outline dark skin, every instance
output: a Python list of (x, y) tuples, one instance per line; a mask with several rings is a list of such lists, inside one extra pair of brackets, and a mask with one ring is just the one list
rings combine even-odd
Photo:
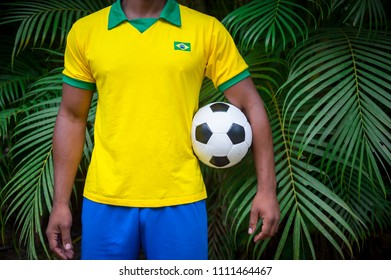
[(246, 78), (228, 89), (224, 93), (229, 102), (238, 107), (244, 112), (248, 119), (252, 128), (253, 136), (252, 148), (256, 170), (257, 180), (257, 192), (253, 200), (250, 214), (248, 234), (255, 233), (257, 224), (260, 218), (263, 220), (261, 231), (254, 236), (254, 243), (265, 239), (275, 235), (278, 229), (280, 214), (279, 206), (276, 195), (276, 181), (274, 163), (274, 152), (272, 138), (272, 134), (267, 114), (262, 101), (255, 87), (251, 78)]
[(70, 234), (70, 230), (72, 223), (72, 217), (69, 205), (73, 183), (82, 155), (83, 148), (85, 140), (85, 132), (88, 113), (90, 106), (93, 92), (76, 88), (63, 83), (62, 99), (54, 130), (53, 139), (54, 175), (54, 192), (53, 207), (46, 232), (50, 248), (57, 256), (63, 259), (72, 259), (74, 254)]
[[(60, 259), (72, 259), (74, 255), (70, 231), (72, 224), (72, 217), (69, 205), (73, 184), (82, 155), (85, 138), (85, 133), (88, 113), (94, 92), (73, 87), (63, 83), (62, 99), (54, 130), (53, 139), (54, 173), (54, 190), (53, 207), (46, 232), (50, 248)], [(263, 220), (262, 228), (259, 233), (255, 234), (254, 243), (271, 237), (277, 233), (280, 215), (279, 205), (276, 196), (276, 184), (272, 137), (269, 121), (262, 101), (251, 79), (247, 77), (224, 92), (229, 102), (238, 107), (245, 113), (251, 125), (253, 133), (253, 141), (252, 145), (258, 182), (257, 191), (252, 203), (249, 221), (249, 234), (254, 234), (259, 219)], [(165, 0), (124, 0), (122, 4), (124, 11), (128, 18), (158, 17), (166, 2)]]

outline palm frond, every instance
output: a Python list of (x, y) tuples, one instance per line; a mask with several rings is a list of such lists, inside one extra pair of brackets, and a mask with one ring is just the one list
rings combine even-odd
[[(359, 189), (352, 187), (341, 188), (335, 191), (346, 201), (365, 224), (365, 228), (361, 227), (356, 229), (360, 233), (360, 237), (364, 240), (373, 232), (379, 229), (383, 230), (387, 228), (391, 221), (391, 202), (389, 198), (389, 192), (385, 197), (382, 189), (375, 189), (372, 187), (372, 183), (369, 177), (361, 178), (361, 188)], [(352, 185), (357, 186), (358, 184), (358, 176), (353, 176), (353, 180)]]
[(0, 25), (5, 24), (21, 22), (16, 35), (13, 53), (13, 57), (17, 55), (21, 50), (25, 49), (28, 45), (41, 47), (46, 43), (50, 46), (55, 42), (61, 47), (64, 43), (68, 32), (72, 24), (78, 19), (110, 4), (104, 0), (94, 1), (80, 1), (64, 0), (54, 1), (35, 0), (33, 1), (27, 1), (11, 3), (6, 15), (2, 18)]
[(224, 221), (225, 205), (222, 203), (220, 203), (221, 196), (220, 189), (217, 185), (213, 187), (209, 186), (208, 191), (208, 247), (208, 251), (209, 259), (219, 260), (226, 259), (234, 259), (235, 246), (234, 246), (232, 241), (229, 237), (229, 226), (228, 228)]
[[(369, 35), (362, 31), (358, 37), (355, 31), (347, 29), (340, 31), (330, 30), (313, 37), (307, 44), (293, 52), (291, 61), (292, 69), (287, 84), (289, 88), (286, 99), (284, 118), (297, 129), (293, 139), (300, 136), (301, 140), (299, 155), (318, 146), (310, 143), (328, 143), (327, 147), (321, 147), (324, 151), (323, 166), (326, 173), (332, 170), (339, 176), (341, 182), (346, 180), (348, 185), (353, 177), (354, 171), (358, 171), (359, 179), (369, 175), (375, 187), (381, 187), (386, 193), (386, 188), (382, 175), (383, 171), (390, 182), (388, 170), (391, 163), (391, 134), (389, 128), (391, 124), (391, 119), (387, 112), (391, 107), (391, 97), (388, 92), (391, 85), (390, 73), (391, 69), (390, 55), (391, 41), (385, 37), (379, 35), (375, 38), (367, 39)], [(299, 116), (301, 121), (295, 124), (299, 112), (307, 112)], [(316, 97), (317, 101), (314, 105), (311, 101)], [(303, 135), (298, 136), (300, 131), (304, 131)], [(361, 180), (357, 182), (359, 189)]]
[(62, 68), (57, 68), (45, 74), (46, 70), (43, 66), (42, 68), (39, 59), (26, 55), (29, 53), (24, 53), (16, 59), (14, 65), (10, 71), (10, 67), (0, 77), (0, 137), (11, 133), (8, 126), (17, 124), (19, 116), (23, 116), (26, 112), (27, 107), (38, 102), (38, 100), (44, 99), (47, 100), (54, 96), (57, 96), (61, 88), (61, 74)]
[(330, 0), (309, 0), (309, 2), (313, 2), (312, 3), (315, 7), (316, 11), (319, 13), (321, 20), (326, 19), (331, 13), (333, 9), (333, 4), (334, 6), (336, 1)]
[[(15, 218), (15, 222), (20, 233), (20, 242), (26, 247), (29, 258), (37, 259), (35, 244), (36, 236), (40, 240), (41, 244), (45, 244), (45, 239), (42, 234), (41, 223), (40, 219), (51, 204), (53, 184), (53, 174), (51, 146), (52, 133), (58, 108), (60, 97), (52, 100), (45, 102), (32, 109), (40, 109), (31, 114), (28, 118), (20, 122), (16, 128), (18, 132), (14, 136), (21, 136), (12, 148), (10, 152), (12, 156), (13, 160), (17, 159), (18, 164), (12, 178), (4, 188), (3, 192), (4, 196), (4, 200), (8, 206), (6, 219)], [(49, 256), (45, 246), (43, 246), (48, 256)]]
[(375, 31), (380, 30), (385, 28), (387, 24), (387, 17), (381, 0), (373, 0), (369, 1), (365, 0), (353, 1), (348, 1), (334, 1), (332, 9), (335, 10), (339, 9), (343, 9), (347, 11), (344, 18), (343, 22), (351, 26), (356, 27), (360, 30), (364, 28), (371, 31), (375, 28)]
[(17, 117), (19, 113), (24, 113), (24, 110), (22, 109), (17, 108), (14, 108), (10, 109), (0, 110), (0, 137), (4, 137), (8, 134), (10, 125), (16, 122)]
[(15, 60), (13, 66), (9, 64), (5, 64), (4, 66), (0, 66), (0, 109), (4, 109), (9, 108), (16, 107), (22, 103), (21, 101), (28, 90), (27, 88), (29, 83), (34, 80), (38, 78), (42, 75), (45, 70), (37, 57), (31, 56), (31, 53), (25, 53), (19, 57)]
[(4, 75), (0, 75), (0, 109), (4, 109), (9, 106), (9, 104), (19, 99), (25, 94), (26, 90), (26, 80), (29, 78), (25, 77), (27, 76), (14, 74), (12, 75), (6, 74)]
[(24, 94), (24, 99), (29, 100), (33, 99), (38, 100), (43, 98), (46, 99), (50, 99), (50, 97), (57, 96), (60, 91), (61, 93), (62, 85), (62, 72), (63, 68), (61, 67), (52, 70), (46, 75), (40, 79), (31, 84), (28, 93)]
[[(351, 255), (353, 251), (351, 244), (353, 240), (357, 240), (357, 234), (354, 230), (356, 224), (361, 224), (357, 216), (344, 201), (344, 200), (332, 191), (329, 187), (317, 179), (322, 176), (322, 172), (315, 167), (307, 163), (308, 159), (297, 155), (297, 149), (294, 148), (293, 140), (289, 138), (289, 133), (283, 133), (274, 141), (282, 141), (284, 145), (279, 152), (276, 152), (276, 162), (279, 185), (282, 189), (278, 196), (281, 203), (281, 210), (282, 218), (288, 216), (287, 221), (284, 225), (282, 236), (279, 243), (275, 258), (280, 258), (286, 244), (292, 244), (293, 248), (293, 253), (292, 258), (298, 259), (304, 257), (300, 255), (308, 250), (310, 258), (316, 259), (316, 246), (311, 237), (315, 233), (323, 235), (339, 254), (342, 258), (346, 257), (343, 248), (348, 248)], [(350, 217), (351, 223), (346, 223), (346, 216)], [(338, 209), (343, 209), (343, 213), (338, 213)], [(290, 131), (283, 127), (283, 131), (287, 132)], [(280, 119), (280, 125), (285, 123)], [(291, 237), (294, 241), (288, 241)]]
[(222, 21), (235, 38), (239, 38), (240, 47), (243, 49), (252, 49), (261, 39), (267, 50), (276, 50), (277, 44), (281, 44), (280, 48), (284, 49), (291, 44), (296, 45), (299, 39), (306, 40), (308, 36), (309, 31), (307, 22), (302, 19), (308, 17), (315, 22), (313, 14), (302, 5), (298, 5), (296, 1), (288, 0), (279, 1), (273, 0), (268, 0), (264, 1), (253, 1), (248, 4), (233, 11)]

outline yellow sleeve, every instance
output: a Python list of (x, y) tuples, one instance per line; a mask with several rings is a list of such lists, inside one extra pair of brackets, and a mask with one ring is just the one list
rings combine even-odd
[[(206, 70), (205, 75), (212, 80), (215, 87), (218, 88), (222, 85), (225, 84), (236, 77), (249, 77), (248, 66), (240, 54), (232, 37), (226, 29), (218, 20), (214, 19), (210, 43), (208, 51)], [(243, 73), (247, 73), (244, 76)]]
[(77, 28), (74, 24), (69, 33), (67, 38), (67, 42), (64, 57), (64, 65), (65, 67), (63, 71), (64, 76), (63, 81), (77, 87), (88, 89), (95, 87), (95, 82), (85, 54), (86, 46), (86, 42), (84, 42), (83, 37), (85, 37), (82, 32), (78, 32)]

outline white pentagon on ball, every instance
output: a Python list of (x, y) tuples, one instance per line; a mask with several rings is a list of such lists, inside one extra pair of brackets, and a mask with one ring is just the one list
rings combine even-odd
[(251, 127), (242, 111), (231, 104), (223, 102), (213, 102), (199, 109), (194, 116), (191, 131), (191, 135), (193, 150), (200, 161), (209, 166), (216, 168), (228, 168), (240, 162), (247, 153), (252, 143), (252, 134)]

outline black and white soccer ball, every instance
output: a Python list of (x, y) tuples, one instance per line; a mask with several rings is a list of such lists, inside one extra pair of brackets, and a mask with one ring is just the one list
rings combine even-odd
[(210, 167), (219, 168), (228, 168), (240, 162), (248, 152), (252, 142), (252, 132), (251, 127), (246, 117), (241, 110), (231, 104), (222, 102), (213, 102), (199, 109), (194, 116), (191, 131), (191, 135), (193, 150), (199, 160)]

